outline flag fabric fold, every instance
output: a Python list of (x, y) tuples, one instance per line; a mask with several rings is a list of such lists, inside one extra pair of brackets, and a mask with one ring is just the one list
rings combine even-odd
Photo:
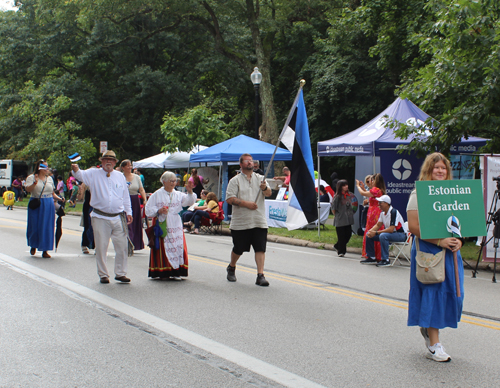
[(291, 169), (291, 176), (289, 194), (289, 204), (286, 223), (289, 230), (301, 228), (318, 219), (317, 200), (317, 194), (315, 189), (314, 174), (314, 169), (307, 117), (303, 95), (303, 91), (300, 90), (298, 98), (290, 113), (291, 117), (286, 132), (292, 131), (295, 133), (293, 147)]

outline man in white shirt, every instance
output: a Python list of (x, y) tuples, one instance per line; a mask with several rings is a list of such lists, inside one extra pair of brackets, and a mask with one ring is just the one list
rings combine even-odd
[[(383, 195), (377, 198), (381, 212), (378, 222), (367, 232), (366, 239), (366, 250), (368, 258), (360, 262), (363, 264), (375, 264), (379, 267), (390, 265), (389, 256), (389, 245), (393, 242), (403, 242), (408, 237), (404, 228), (404, 221), (399, 211), (391, 206), (391, 198), (387, 195)], [(381, 260), (378, 264), (375, 258), (374, 242), (379, 241), (381, 246)]]
[(114, 270), (115, 274), (115, 280), (126, 283), (131, 282), (127, 275), (127, 259), (130, 251), (129, 247), (128, 230), (127, 224), (132, 223), (132, 208), (126, 180), (123, 173), (113, 170), (118, 161), (113, 151), (106, 151), (100, 159), (103, 168), (92, 168), (82, 171), (77, 164), (72, 164), (73, 174), (77, 180), (82, 181), (89, 187), (92, 194), (90, 204), (93, 209), (91, 216), (91, 221), (94, 233), (97, 266), (100, 282), (105, 284), (109, 283), (109, 276), (106, 264), (110, 237), (116, 253)]
[(251, 154), (243, 154), (240, 158), (241, 173), (232, 178), (229, 183), (226, 192), (226, 200), (228, 204), (232, 205), (232, 215), (230, 227), (233, 243), (233, 248), (231, 252), (231, 261), (227, 268), (227, 280), (231, 282), (235, 282), (236, 278), (235, 274), (236, 264), (238, 260), (244, 252), (249, 252), (251, 245), (255, 252), (255, 259), (257, 267), (257, 275), (256, 284), (260, 286), (269, 286), (269, 282), (264, 278), (264, 266), (268, 227), (265, 215), (265, 196), (270, 196), (272, 192), (265, 180), (263, 175), (259, 175), (253, 171), (254, 166)]

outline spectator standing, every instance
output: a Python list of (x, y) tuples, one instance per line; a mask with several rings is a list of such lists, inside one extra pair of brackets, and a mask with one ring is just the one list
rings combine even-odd
[(188, 180), (193, 183), (193, 192), (195, 192), (198, 198), (199, 198), (203, 189), (203, 184), (209, 183), (209, 179), (205, 179), (197, 173), (197, 169), (193, 168), (191, 171), (191, 175), (189, 179)]
[(191, 176), (187, 171), (188, 170), (184, 171), (184, 173), (182, 181), (183, 186), (186, 186), (187, 181), (188, 181)]
[[(410, 287), (408, 310), (408, 326), (419, 326), (427, 348), (426, 357), (439, 362), (446, 362), (452, 360), (440, 342), (439, 330), (447, 327), (457, 328), (462, 313), (464, 293), (464, 274), (462, 265), (458, 265), (460, 296), (457, 297), (453, 253), (457, 253), (458, 263), (462, 263), (460, 250), (465, 240), (451, 237), (442, 239), (420, 239), (420, 227), (418, 213), (417, 194), (415, 190), (411, 193), (407, 208), (409, 230), (414, 236), (411, 252)], [(436, 254), (445, 248), (446, 252), (445, 259), (445, 279), (443, 283), (423, 284), (416, 279), (416, 242), (418, 238), (420, 251)], [(439, 153), (434, 153), (427, 156), (421, 168), (419, 180), (435, 180), (439, 181), (452, 179), (452, 172), (449, 160), (443, 155)]]
[(23, 195), (22, 177), (18, 176), (20, 177), (16, 177), (12, 183), (12, 190), (14, 191), (15, 195), (15, 200), (18, 201), (22, 201)]
[(263, 170), (260, 167), (260, 162), (258, 160), (254, 160), (253, 163), (253, 171), (258, 174), (260, 175), (264, 175), (265, 174)]
[(348, 182), (345, 180), (339, 180), (337, 183), (336, 191), (331, 208), (334, 214), (334, 225), (336, 229), (338, 240), (334, 247), (341, 258), (347, 253), (346, 248), (352, 234), (352, 226), (354, 223), (354, 215), (351, 200), (351, 194), (349, 191)]
[(320, 202), (325, 202), (330, 203), (330, 197), (326, 191), (325, 187), (322, 185), (320, 185), (319, 190), (319, 198)]
[(15, 192), (11, 190), (13, 189), (10, 186), (3, 194), (3, 202), (4, 206), (7, 206), (7, 210), (13, 210), (13, 208), (15, 201)]
[[(376, 199), (386, 193), (386, 189), (384, 180), (381, 174), (379, 172), (373, 176), (373, 180), (371, 188), (368, 191), (363, 188), (362, 183), (357, 179), (356, 181), (357, 188), (361, 195), (369, 198), (369, 207), (367, 215), (366, 228), (364, 234), (362, 252), (362, 257), (367, 257), (366, 250), (366, 234), (378, 221), (380, 214), (380, 208)], [(375, 242), (375, 257), (377, 261), (381, 260), (380, 242)]]

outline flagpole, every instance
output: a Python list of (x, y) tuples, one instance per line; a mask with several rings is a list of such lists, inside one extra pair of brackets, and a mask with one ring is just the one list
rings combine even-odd
[[(301, 79), (299, 89), (297, 93), (291, 108), (284, 126), (276, 143), (276, 146), (268, 165), (265, 172), (264, 177), (264, 182), (267, 175), (269, 171), (279, 146), (281, 140), (285, 132), (288, 127), (290, 122), (293, 115), (294, 108), (296, 107), (299, 97), (300, 93), (304, 86), (306, 82), (304, 79)], [(254, 202), (256, 202), (259, 197), (260, 193), (258, 193), (256, 197)]]
[(320, 236), (320, 220), (321, 214), (320, 195), (320, 182), (321, 178), (320, 165), (320, 160), (318, 152), (317, 155), (317, 165), (318, 171), (317, 190), (318, 197), (317, 197), (318, 217), (318, 239)]

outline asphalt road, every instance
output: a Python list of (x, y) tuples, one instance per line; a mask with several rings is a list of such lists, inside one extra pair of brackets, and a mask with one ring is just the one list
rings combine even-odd
[[(64, 234), (57, 252), (49, 259), (30, 256), (25, 237), (26, 211), (0, 209), (0, 387), (277, 387), (281, 386), (298, 387), (498, 387), (497, 359), (500, 346), (500, 284), (492, 284), (490, 273), (480, 273), (474, 280), (466, 270), (464, 315), (458, 329), (443, 329), (441, 339), (452, 359), (450, 363), (441, 364), (426, 359), (424, 342), (417, 328), (406, 326), (409, 268), (403, 267), (380, 268), (359, 265), (359, 256), (352, 254), (340, 259), (334, 252), (270, 243), (266, 257), (266, 275), (271, 287), (264, 288), (254, 285), (256, 275), (253, 254), (244, 254), (237, 267), (237, 283), (226, 282), (225, 272), (231, 248), (230, 236), (186, 235), (190, 259), (189, 277), (182, 281), (154, 280), (147, 278), (149, 251), (145, 250), (128, 259), (131, 284), (99, 284), (94, 255), (83, 255), (80, 250), (81, 229), (78, 217), (64, 216)], [(107, 267), (113, 268), (112, 248)]]

